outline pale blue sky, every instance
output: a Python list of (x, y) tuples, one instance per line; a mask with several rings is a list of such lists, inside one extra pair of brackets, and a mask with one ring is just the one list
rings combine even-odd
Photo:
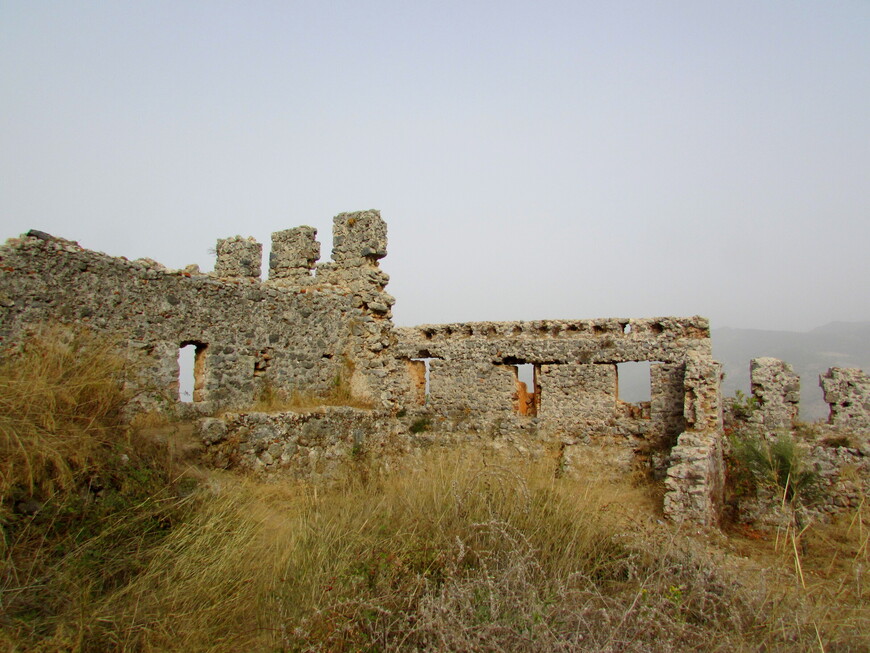
[(0, 0), (0, 239), (38, 228), (114, 255), (154, 258), (174, 268), (195, 262), (211, 270), (209, 250), (219, 237), (242, 233), (267, 243), (270, 232), (304, 223), (317, 227), (328, 259), (333, 214), (378, 207), (391, 229), (387, 260), (398, 323), (703, 314), (717, 326), (805, 330), (833, 320), (870, 320), (870, 1), (509, 2), (44, 2)]

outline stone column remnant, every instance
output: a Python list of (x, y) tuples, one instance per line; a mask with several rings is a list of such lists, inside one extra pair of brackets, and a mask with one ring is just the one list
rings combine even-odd
[(750, 360), (751, 393), (757, 400), (759, 409), (755, 412), (754, 421), (760, 422), (763, 426), (770, 429), (791, 428), (798, 417), (800, 396), (800, 378), (790, 365), (776, 358), (764, 357)]
[(381, 219), (380, 212), (375, 210), (344, 213), (335, 216), (333, 226), (333, 242), (332, 259), (335, 263), (344, 267), (355, 267), (367, 265), (377, 265), (377, 261), (387, 256), (387, 227), (385, 222)]
[(695, 431), (721, 431), (723, 427), (723, 416), (720, 389), (721, 375), (721, 364), (709, 358), (691, 353), (687, 358), (684, 381), (685, 389), (684, 417), (688, 428)]
[(309, 278), (320, 256), (320, 243), (316, 240), (317, 230), (309, 226), (302, 226), (272, 233), (272, 247), (269, 259), (269, 278), (273, 280), (281, 279), (300, 281)]
[(684, 416), (687, 430), (680, 434), (671, 454), (673, 463), (667, 471), (664, 511), (667, 516), (676, 521), (690, 521), (712, 525), (718, 522), (724, 489), (724, 466), (722, 446), (722, 408), (720, 391), (721, 365), (712, 359), (692, 352), (687, 358), (684, 382), (685, 390)]
[(354, 292), (356, 302), (377, 316), (391, 317), (390, 308), (395, 302), (394, 298), (384, 291), (390, 277), (379, 268), (378, 260), (387, 255), (387, 227), (377, 210), (337, 214), (333, 221), (333, 239), (332, 262), (317, 265), (317, 276), (320, 281), (347, 286)]
[(834, 426), (851, 430), (857, 433), (865, 434), (870, 433), (870, 377), (860, 369), (854, 368), (831, 368), (825, 373), (820, 376), (820, 385), (824, 393), (824, 399), (829, 404), (830, 412), (829, 423)]
[(261, 271), (262, 245), (251, 237), (245, 238), (238, 236), (218, 240), (216, 249), (217, 257), (214, 274), (222, 278), (259, 278)]

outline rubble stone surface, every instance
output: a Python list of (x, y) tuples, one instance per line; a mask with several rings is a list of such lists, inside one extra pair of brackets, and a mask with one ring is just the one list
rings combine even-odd
[(820, 384), (824, 393), (824, 398), (830, 407), (830, 414), (829, 423), (835, 426), (853, 430), (862, 433), (870, 433), (870, 377), (860, 369), (850, 368), (831, 368), (820, 376)]
[(751, 392), (757, 402), (757, 408), (753, 416), (758, 423), (768, 429), (792, 428), (798, 418), (800, 397), (800, 378), (789, 364), (775, 358), (763, 357), (750, 360), (750, 372)]

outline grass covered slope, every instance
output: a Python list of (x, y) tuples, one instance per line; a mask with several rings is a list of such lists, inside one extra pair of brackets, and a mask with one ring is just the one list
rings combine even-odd
[[(33, 430), (22, 421), (14, 383), (3, 383), (3, 531), (0, 648), (11, 650), (126, 651), (365, 651), (411, 650), (498, 651), (868, 650), (869, 643), (866, 514), (854, 514), (844, 523), (806, 534), (801, 585), (791, 559), (756, 532), (728, 536), (690, 532), (660, 522), (648, 488), (599, 481), (593, 469), (580, 481), (557, 477), (554, 460), (505, 463), (471, 450), (437, 449), (388, 473), (361, 459), (349, 466), (344, 481), (326, 486), (205, 471), (194, 489), (168, 447), (138, 437), (121, 422), (117, 408), (80, 418), (93, 407), (124, 404), (123, 394), (107, 404), (81, 397)], [(107, 387), (116, 387), (121, 369), (96, 358), (87, 367), (106, 371)], [(2, 364), (33, 369), (31, 344)], [(23, 463), (15, 443), (44, 447)], [(62, 395), (77, 373), (50, 384)], [(20, 393), (35, 382), (22, 372)], [(45, 346), (64, 343), (67, 336), (54, 336)]]

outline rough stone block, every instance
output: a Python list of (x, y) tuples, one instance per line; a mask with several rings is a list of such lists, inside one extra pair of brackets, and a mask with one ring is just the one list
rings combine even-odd
[(320, 256), (320, 243), (316, 240), (317, 230), (309, 226), (303, 226), (272, 233), (272, 246), (269, 259), (269, 279), (297, 279), (311, 276), (311, 272)]
[(351, 267), (375, 264), (380, 259), (387, 255), (387, 232), (386, 223), (381, 219), (380, 212), (375, 210), (348, 213), (342, 213), (334, 217), (332, 260), (337, 264), (347, 267)]
[(687, 427), (691, 430), (700, 431), (720, 431), (723, 427), (723, 414), (720, 390), (721, 376), (721, 365), (712, 359), (691, 351), (687, 357), (684, 381), (685, 389), (684, 415)]
[(768, 429), (791, 428), (798, 416), (800, 396), (800, 378), (787, 363), (774, 358), (764, 357), (750, 360), (751, 392), (758, 402), (758, 409), (752, 417)]
[(262, 245), (252, 238), (244, 238), (239, 236), (218, 240), (216, 249), (217, 257), (214, 274), (218, 277), (225, 278), (259, 278), (261, 273)]
[(831, 368), (825, 373), (820, 376), (820, 385), (823, 389), (825, 401), (829, 404), (830, 410), (829, 423), (834, 426), (852, 430), (861, 434), (870, 432), (870, 377), (860, 369), (852, 368)]

